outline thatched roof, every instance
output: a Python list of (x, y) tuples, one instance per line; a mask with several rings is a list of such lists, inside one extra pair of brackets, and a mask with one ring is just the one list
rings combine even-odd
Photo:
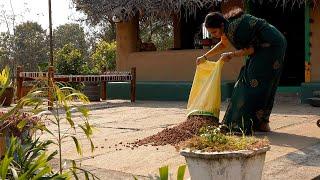
[[(77, 9), (82, 11), (87, 14), (90, 19), (94, 21), (99, 21), (105, 18), (110, 18), (116, 16), (124, 20), (128, 20), (138, 14), (145, 16), (171, 16), (173, 12), (176, 14), (180, 14), (182, 9), (189, 15), (194, 15), (198, 9), (214, 5), (214, 4), (222, 1), (227, 2), (230, 0), (72, 0), (75, 4)], [(259, 2), (266, 1), (272, 2), (277, 6), (289, 7), (293, 5), (303, 5), (307, 2), (317, 2), (320, 0), (254, 0)]]

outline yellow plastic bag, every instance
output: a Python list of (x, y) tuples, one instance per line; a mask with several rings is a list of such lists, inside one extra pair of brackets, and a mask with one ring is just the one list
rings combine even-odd
[(189, 97), (187, 109), (187, 116), (194, 115), (202, 115), (213, 116), (219, 119), (221, 100), (221, 73), (224, 61), (220, 60), (215, 62), (206, 61), (197, 66), (196, 71), (193, 82)]

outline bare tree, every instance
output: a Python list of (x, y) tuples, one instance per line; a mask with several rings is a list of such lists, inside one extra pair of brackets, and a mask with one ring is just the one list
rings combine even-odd
[[(15, 72), (17, 62), (14, 58), (14, 54), (15, 44), (14, 40), (15, 38), (15, 32), (16, 22), (19, 16), (22, 20), (24, 16), (21, 14), (16, 14), (15, 9), (13, 5), (12, 0), (5, 0), (5, 2), (1, 3), (0, 8), (0, 24), (5, 26), (4, 27), (6, 28), (6, 32), (2, 32), (1, 34), (0, 41), (0, 49), (1, 53), (0, 60), (2, 64), (4, 64), (9, 65), (11, 70)], [(25, 4), (24, 5), (25, 12), (29, 12), (28, 3), (24, 2), (20, 2)]]

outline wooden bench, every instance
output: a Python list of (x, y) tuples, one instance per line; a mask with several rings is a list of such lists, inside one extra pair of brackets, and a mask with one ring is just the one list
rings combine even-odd
[[(53, 67), (49, 67), (48, 72), (24, 72), (22, 67), (20, 65), (17, 69), (16, 79), (17, 87), (17, 98), (20, 99), (22, 98), (22, 90), (23, 82), (26, 81), (45, 80), (49, 78), (53, 79), (57, 82), (101, 82), (101, 99), (106, 101), (107, 97), (106, 90), (107, 82), (130, 82), (131, 86), (130, 94), (131, 96), (131, 102), (135, 102), (136, 98), (136, 68), (131, 68), (131, 72), (126, 72), (108, 71), (104, 70), (103, 74), (97, 75), (63, 75), (55, 74)], [(50, 98), (50, 93), (48, 93), (48, 98)]]

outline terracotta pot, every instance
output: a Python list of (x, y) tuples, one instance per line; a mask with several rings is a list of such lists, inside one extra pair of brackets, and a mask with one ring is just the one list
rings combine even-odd
[(14, 95), (14, 89), (13, 87), (9, 87), (7, 88), (6, 88), (4, 92), (0, 97), (0, 104), (4, 103), (3, 104), (3, 106), (10, 106), (12, 102)]
[(265, 160), (266, 151), (270, 150), (270, 147), (265, 147), (260, 149), (254, 150), (245, 150), (229, 152), (205, 152), (197, 151), (183, 150), (179, 153), (185, 157), (188, 167), (191, 179), (200, 180), (213, 180), (217, 179), (222, 180), (240, 180), (253, 179), (257, 180), (261, 179), (262, 175), (263, 168)]

